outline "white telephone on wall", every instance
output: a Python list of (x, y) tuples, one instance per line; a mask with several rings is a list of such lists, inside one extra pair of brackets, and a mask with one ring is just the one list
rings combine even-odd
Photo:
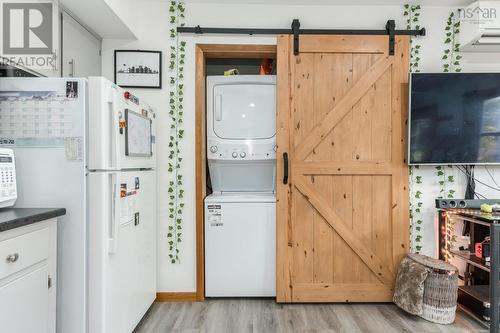
[(16, 172), (15, 171), (15, 160), (13, 150), (11, 149), (0, 148), (0, 208), (13, 206), (17, 198)]

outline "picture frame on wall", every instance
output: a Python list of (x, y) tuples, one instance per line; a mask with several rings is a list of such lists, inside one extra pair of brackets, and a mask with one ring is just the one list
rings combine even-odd
[(133, 50), (114, 50), (114, 80), (117, 85), (121, 87), (140, 88), (150, 88), (161, 89), (162, 77), (161, 69), (162, 65), (162, 55), (161, 51)]

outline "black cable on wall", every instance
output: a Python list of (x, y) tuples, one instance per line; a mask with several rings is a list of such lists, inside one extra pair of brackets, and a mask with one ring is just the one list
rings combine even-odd
[(466, 199), (474, 199), (475, 197), (475, 189), (476, 183), (475, 185), (474, 170), (474, 166), (472, 165), (467, 165), (469, 166), (465, 166), (466, 182), (465, 200)]

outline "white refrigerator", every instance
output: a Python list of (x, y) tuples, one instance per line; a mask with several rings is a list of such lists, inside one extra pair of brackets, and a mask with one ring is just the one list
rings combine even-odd
[(64, 207), (68, 212), (58, 223), (57, 318), (57, 333), (131, 333), (156, 297), (156, 182), (155, 113), (145, 102), (103, 78), (91, 77), (87, 79), (71, 78), (1, 78), (0, 83), (0, 147), (13, 147), (16, 159), (18, 182), (18, 199), (15, 207)]

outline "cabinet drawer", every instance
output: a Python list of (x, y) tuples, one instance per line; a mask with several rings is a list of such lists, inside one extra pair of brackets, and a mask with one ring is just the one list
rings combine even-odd
[(49, 229), (45, 228), (25, 234), (0, 242), (0, 279), (17, 272), (23, 269), (48, 258), (49, 252)]

